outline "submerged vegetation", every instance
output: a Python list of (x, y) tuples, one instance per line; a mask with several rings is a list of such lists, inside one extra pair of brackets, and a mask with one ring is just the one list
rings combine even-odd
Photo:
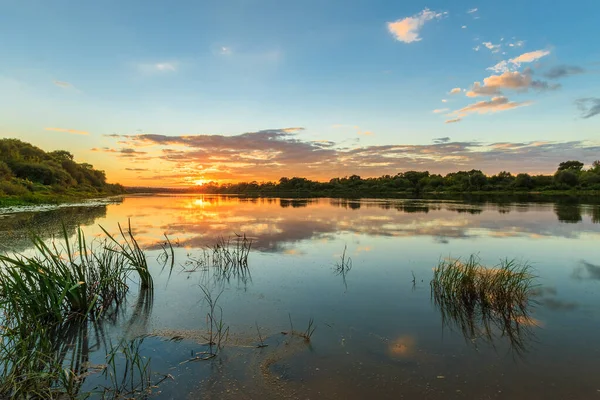
[(475, 343), (479, 339), (492, 343), (495, 336), (507, 337), (512, 348), (519, 354), (526, 349), (525, 339), (530, 335), (530, 327), (536, 323), (530, 314), (530, 303), (535, 277), (532, 273), (530, 265), (517, 262), (513, 260), (503, 260), (493, 268), (487, 268), (481, 265), (478, 257), (472, 256), (465, 260), (441, 260), (435, 269), (431, 285), (431, 295), (435, 305), (441, 312), (443, 325), (450, 328), (457, 327), (468, 342)]
[(0, 139), (0, 206), (28, 203), (34, 204), (63, 201), (73, 199), (125, 193), (122, 185), (106, 183), (105, 172), (94, 169), (91, 164), (75, 162), (73, 154), (63, 150), (47, 152), (28, 143), (15, 139)]

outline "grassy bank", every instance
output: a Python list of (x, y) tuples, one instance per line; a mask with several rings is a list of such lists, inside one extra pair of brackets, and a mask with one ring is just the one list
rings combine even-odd
[(70, 191), (66, 193), (38, 192), (29, 193), (24, 195), (0, 195), (0, 208), (5, 207), (32, 205), (55, 204), (70, 203), (88, 199), (109, 197), (118, 195), (123, 193), (108, 192)]

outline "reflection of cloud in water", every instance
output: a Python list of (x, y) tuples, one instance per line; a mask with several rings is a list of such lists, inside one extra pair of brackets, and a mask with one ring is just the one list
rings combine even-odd
[(390, 341), (388, 349), (391, 355), (397, 357), (410, 357), (414, 353), (416, 346), (416, 341), (414, 337), (409, 335), (404, 335)]
[[(429, 237), (437, 243), (447, 243), (452, 240), (483, 237), (500, 238), (522, 237), (531, 239), (556, 237), (577, 238), (583, 233), (587, 235), (600, 235), (600, 224), (592, 224), (587, 218), (577, 224), (563, 224), (556, 219), (554, 204), (505, 204), (479, 203), (475, 205), (451, 201), (402, 200), (356, 200), (348, 201), (332, 199), (292, 200), (283, 201), (283, 208), (279, 199), (254, 199), (250, 200), (224, 196), (165, 196), (143, 197), (129, 197), (118, 207), (111, 206), (108, 220), (101, 223), (114, 232), (118, 221), (125, 225), (130, 216), (133, 228), (140, 234), (139, 241), (147, 248), (158, 248), (165, 232), (173, 240), (179, 239), (181, 245), (190, 248), (212, 245), (220, 237), (230, 237), (237, 233), (244, 233), (254, 241), (253, 249), (265, 252), (280, 252), (288, 250), (303, 241), (335, 238), (337, 234), (348, 233), (380, 237)], [(581, 213), (586, 215), (595, 210), (585, 206), (575, 206), (581, 208)], [(360, 203), (360, 209), (350, 207), (350, 203)], [(512, 212), (499, 215), (499, 209)]]
[(579, 307), (579, 303), (567, 301), (556, 298), (558, 292), (556, 288), (552, 287), (539, 286), (541, 287), (534, 288), (531, 293), (532, 296), (537, 298), (536, 301), (539, 304), (552, 311), (571, 311)]
[(579, 266), (574, 269), (572, 276), (574, 279), (585, 280), (600, 280), (600, 266), (582, 260)]

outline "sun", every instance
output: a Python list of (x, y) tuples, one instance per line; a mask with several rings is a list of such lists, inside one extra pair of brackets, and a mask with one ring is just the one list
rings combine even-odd
[(199, 180), (195, 180), (194, 183), (195, 185), (200, 186), (204, 185), (206, 182), (206, 180), (202, 179), (197, 179)]

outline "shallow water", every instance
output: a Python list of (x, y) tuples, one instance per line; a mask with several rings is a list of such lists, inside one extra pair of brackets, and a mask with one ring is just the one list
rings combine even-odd
[[(172, 374), (153, 391), (157, 398), (266, 398), (549, 399), (586, 399), (599, 397), (600, 315), (598, 308), (600, 297), (600, 206), (569, 201), (536, 203), (508, 202), (499, 203), (426, 200), (252, 199), (217, 196), (132, 196), (110, 204), (96, 204), (65, 208), (30, 210), (0, 214), (0, 249), (7, 251), (29, 251), (28, 231), (33, 229), (49, 240), (61, 232), (61, 220), (71, 234), (80, 223), (89, 237), (101, 234), (100, 224), (113, 233), (130, 219), (139, 242), (146, 249), (155, 281), (154, 299), (147, 313), (134, 318), (136, 301), (134, 293), (122, 322), (106, 329), (106, 335), (116, 338), (151, 334), (141, 347), (155, 374)], [(531, 310), (532, 320), (522, 321), (518, 346), (496, 328), (491, 336), (465, 337), (459, 328), (443, 324), (440, 312), (432, 302), (429, 283), (440, 257), (466, 257), (477, 253), (485, 265), (493, 266), (505, 258), (527, 261), (534, 267), (539, 287)], [(191, 272), (190, 260), (199, 257), (202, 248), (237, 233), (253, 239), (248, 275), (224, 277), (201, 269)], [(206, 322), (206, 305), (200, 283), (216, 294), (223, 291), (218, 303), (231, 334), (221, 353), (210, 361), (188, 361), (202, 346)], [(165, 232), (176, 245), (173, 271), (158, 260)], [(305, 330), (311, 317), (318, 326), (310, 342), (280, 332), (290, 332), (290, 317), (295, 330)], [(353, 268), (339, 275), (335, 266), (345, 247)], [(91, 390), (97, 383), (91, 374), (81, 390)], [(268, 347), (258, 349), (257, 324)], [(100, 364), (105, 354), (98, 349), (91, 360)]]

